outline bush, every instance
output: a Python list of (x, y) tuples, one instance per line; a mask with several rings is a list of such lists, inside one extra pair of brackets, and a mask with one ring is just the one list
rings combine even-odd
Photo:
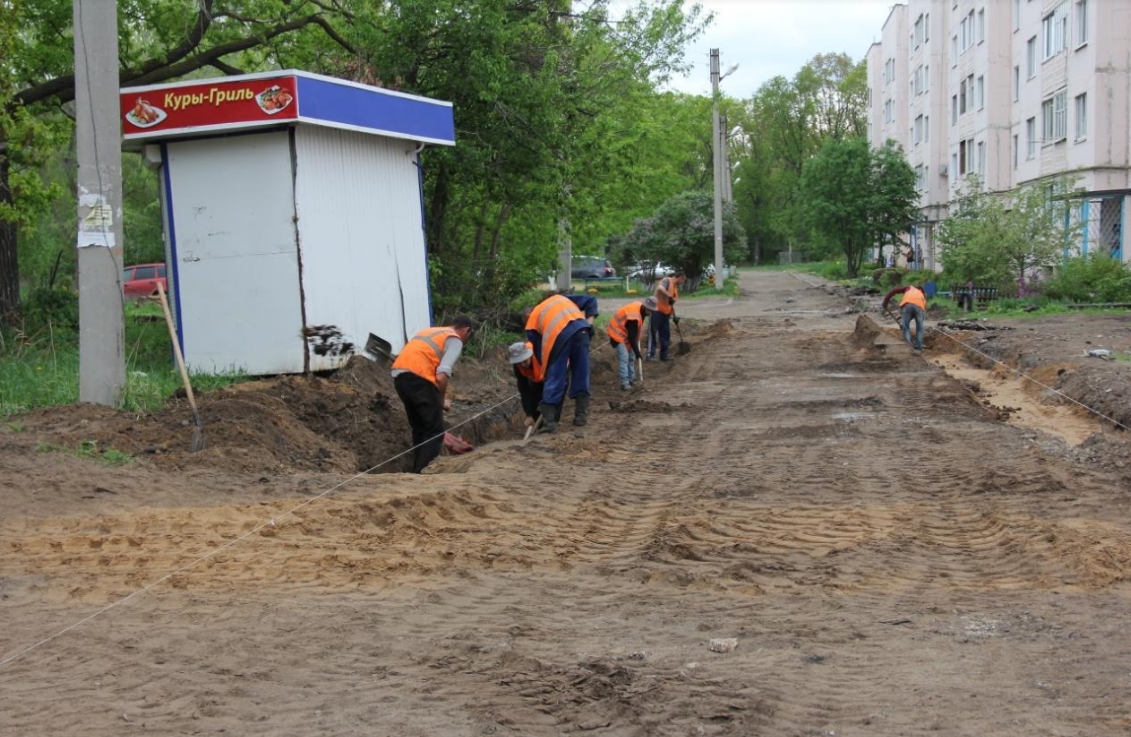
[(819, 275), (826, 279), (833, 281), (841, 281), (848, 278), (848, 268), (846, 262), (842, 261), (830, 261), (821, 264), (818, 271)]
[(78, 296), (73, 291), (57, 288), (41, 288), (32, 289), (26, 300), (23, 309), (25, 331), (31, 333), (51, 325), (54, 330), (63, 329), (78, 330), (79, 320)]
[(882, 288), (888, 288), (902, 284), (904, 278), (908, 271), (901, 268), (882, 268), (874, 270), (871, 276), (873, 284)]
[(1054, 276), (1044, 283), (1043, 293), (1050, 298), (1078, 302), (1131, 302), (1131, 269), (1122, 263), (1104, 254), (1093, 255), (1069, 258), (1061, 265)]

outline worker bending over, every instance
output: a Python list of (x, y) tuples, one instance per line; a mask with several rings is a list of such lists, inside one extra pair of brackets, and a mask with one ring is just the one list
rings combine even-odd
[(461, 315), (456, 317), (451, 326), (428, 328), (417, 333), (406, 344), (392, 365), (395, 388), (403, 403), (412, 432), (414, 451), (412, 473), (420, 473), (441, 451), (444, 433), (443, 412), (452, 406), (446, 396), (451, 375), (463, 348), (473, 333), (473, 323), (467, 316)]
[(539, 406), (542, 400), (544, 381), (544, 370), (534, 354), (532, 344), (528, 342), (515, 342), (508, 347), (508, 359), (514, 371), (525, 419), (525, 427), (532, 427), (541, 416)]
[(666, 277), (658, 281), (653, 295), (658, 307), (652, 314), (650, 322), (650, 335), (648, 355), (648, 360), (654, 360), (658, 343), (660, 351), (660, 360), (665, 361), (670, 360), (671, 329), (670, 324), (673, 320), (678, 324), (679, 318), (675, 316), (674, 307), (678, 297), (679, 288), (687, 279), (682, 271), (677, 271), (674, 275)]
[(633, 302), (619, 308), (611, 319), (608, 328), (610, 344), (616, 352), (618, 359), (618, 376), (622, 390), (627, 390), (638, 382), (639, 378), (635, 371), (635, 361), (642, 358), (640, 346), (645, 320), (657, 309), (657, 302), (652, 296), (642, 301)]
[(526, 333), (534, 354), (543, 368), (544, 380), (542, 401), (539, 408), (543, 421), (542, 432), (553, 432), (557, 427), (568, 384), (569, 396), (575, 401), (574, 426), (587, 425), (590, 397), (589, 349), (592, 328), (588, 319), (568, 297), (560, 295), (551, 295), (532, 309), (526, 324)]
[[(887, 313), (889, 301), (897, 294), (902, 294), (900, 305), (901, 328), (904, 340), (916, 350), (920, 352), (923, 348), (923, 336), (926, 305), (926, 297), (923, 291), (912, 284), (893, 288), (885, 296), (882, 303), (882, 310)], [(916, 324), (915, 341), (912, 341), (910, 333), (910, 323), (913, 318)]]

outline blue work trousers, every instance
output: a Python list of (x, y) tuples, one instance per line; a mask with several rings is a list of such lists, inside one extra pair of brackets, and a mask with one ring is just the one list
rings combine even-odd
[(614, 345), (618, 360), (618, 377), (622, 388), (628, 387), (635, 379), (635, 355), (633, 350), (623, 342), (615, 342)]
[[(923, 350), (923, 336), (925, 312), (922, 308), (917, 305), (911, 304), (906, 304), (901, 306), (900, 310), (901, 314), (901, 325), (903, 337), (906, 342), (917, 350)], [(913, 318), (916, 324), (915, 339), (913, 343), (910, 332), (910, 324)]]
[(651, 314), (651, 333), (648, 352), (648, 358), (655, 358), (657, 346), (660, 351), (660, 358), (665, 361), (669, 358), (671, 338), (671, 316), (657, 311)]
[(546, 368), (542, 399), (542, 403), (550, 405), (559, 405), (563, 403), (568, 385), (570, 399), (582, 394), (590, 395), (590, 370), (589, 361), (590, 335), (588, 329), (581, 329), (568, 338), (564, 344), (555, 345), (549, 364)]

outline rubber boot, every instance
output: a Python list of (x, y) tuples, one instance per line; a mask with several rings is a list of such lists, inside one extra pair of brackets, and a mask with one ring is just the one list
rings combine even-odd
[(573, 421), (573, 426), (583, 426), (587, 425), (588, 419), (590, 399), (590, 395), (586, 394), (579, 394), (575, 399), (575, 411)]
[(547, 404), (539, 404), (539, 411), (542, 417), (543, 424), (540, 432), (545, 433), (553, 433), (557, 428), (560, 415), (560, 406)]

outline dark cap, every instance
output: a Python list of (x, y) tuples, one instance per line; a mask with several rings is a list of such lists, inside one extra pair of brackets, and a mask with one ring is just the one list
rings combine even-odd
[(454, 329), (466, 328), (474, 332), (477, 326), (471, 318), (466, 315), (460, 314), (454, 318), (452, 325)]

